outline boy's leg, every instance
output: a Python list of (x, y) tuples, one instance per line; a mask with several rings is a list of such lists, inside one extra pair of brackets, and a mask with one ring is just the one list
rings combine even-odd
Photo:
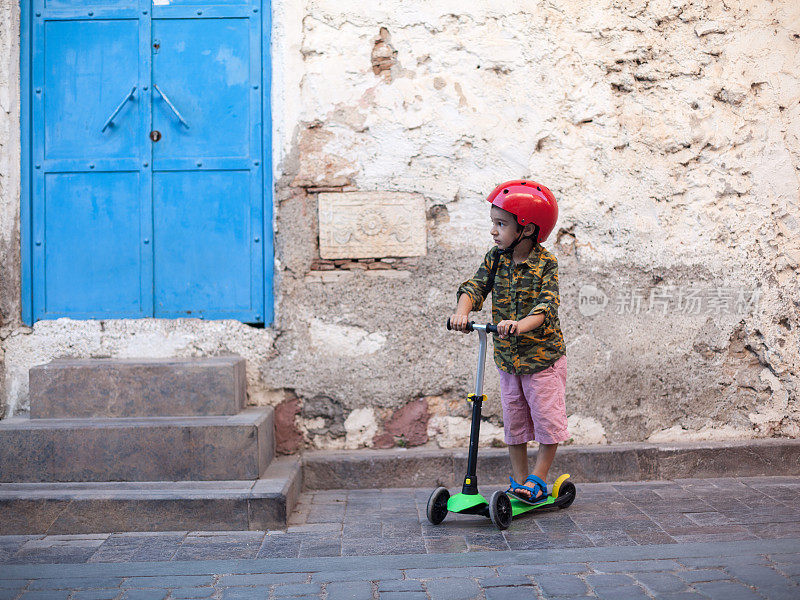
[(526, 398), (529, 402), (536, 438), (539, 443), (533, 474), (546, 482), (559, 442), (569, 439), (565, 402), (566, 372), (566, 357), (562, 356), (550, 367), (536, 374), (525, 377), (524, 386)]
[(527, 443), (521, 443), (519, 444), (509, 444), (508, 447), (513, 477), (516, 482), (524, 482), (528, 476), (529, 472), (527, 449)]
[(540, 443), (538, 449), (533, 474), (546, 482), (548, 473), (554, 459), (557, 449), (559, 443), (549, 444)]

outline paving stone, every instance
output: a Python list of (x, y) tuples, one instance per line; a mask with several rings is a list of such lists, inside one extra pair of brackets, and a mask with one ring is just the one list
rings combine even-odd
[(722, 556), (723, 555), (696, 557), (689, 557), (681, 558), (680, 562), (688, 567), (722, 567), (730, 565), (745, 564), (765, 564), (767, 559), (763, 556), (755, 554), (746, 554), (744, 555)]
[(253, 600), (270, 598), (270, 587), (235, 587), (222, 589), (221, 600)]
[(465, 540), (470, 551), (505, 550), (511, 549), (506, 540), (501, 533), (484, 535), (476, 534), (469, 534), (465, 535)]
[(466, 552), (468, 548), (465, 538), (463, 537), (452, 537), (430, 538), (425, 539), (425, 548), (426, 552), (435, 554), (442, 553), (453, 553)]
[(678, 577), (689, 583), (731, 579), (731, 576), (727, 573), (719, 569), (700, 569), (696, 570), (679, 571), (674, 574)]
[(70, 590), (34, 590), (25, 592), (20, 596), (20, 600), (66, 600), (70, 594)]
[(659, 544), (670, 544), (677, 543), (675, 539), (665, 532), (656, 529), (649, 531), (630, 531), (626, 530), (626, 532), (636, 544), (642, 545)]
[(160, 538), (153, 538), (144, 540), (140, 546), (135, 551), (130, 560), (140, 562), (163, 561), (167, 561), (172, 559), (178, 551), (185, 536), (179, 534), (177, 535)]
[(210, 587), (192, 587), (178, 588), (171, 590), (171, 597), (175, 599), (184, 599), (207, 598), (214, 594), (214, 588), (209, 586)]
[(752, 600), (762, 598), (752, 590), (739, 583), (728, 581), (715, 581), (713, 582), (703, 582), (694, 584), (694, 588), (700, 592), (715, 600)]
[(372, 600), (373, 596), (372, 591), (372, 584), (368, 581), (339, 581), (326, 584), (325, 588), (327, 600)]
[(304, 583), (308, 581), (308, 574), (304, 573), (277, 573), (273, 574), (251, 574), (225, 575), (221, 576), (217, 582), (216, 587), (220, 588), (224, 588), (240, 586), (258, 586), (277, 585), (291, 583)]
[(264, 540), (256, 556), (257, 559), (272, 558), (295, 558), (299, 556), (301, 539), (292, 534), (286, 534), (282, 535), (268, 535)]
[(421, 592), (424, 590), (422, 582), (412, 579), (405, 579), (403, 580), (391, 580), (378, 582), (378, 592)]
[(297, 583), (297, 584), (277, 585), (273, 587), (273, 594), (275, 598), (305, 596), (313, 594), (322, 594), (321, 584)]
[(534, 586), (515, 586), (513, 587), (493, 587), (485, 590), (485, 596), (486, 600), (519, 600), (534, 599), (538, 597)]
[(532, 583), (530, 579), (526, 577), (518, 575), (519, 576), (501, 576), (484, 578), (479, 580), (479, 584), (484, 588), (497, 587), (529, 586)]
[(800, 575), (800, 564), (791, 564), (777, 563), (772, 566), (776, 569), (783, 574), (788, 577)]
[(553, 574), (547, 573), (534, 576), (535, 581), (546, 595), (570, 596), (585, 595), (587, 592), (586, 584), (578, 577), (574, 575), (564, 574)]
[(698, 525), (704, 526), (713, 525), (726, 525), (731, 522), (729, 518), (719, 512), (713, 511), (712, 512), (692, 513), (685, 513), (686, 517)]
[(641, 588), (637, 586), (622, 586), (624, 587), (604, 588), (600, 588), (595, 590), (596, 597), (602, 600), (649, 600), (650, 596)]
[(27, 589), (57, 589), (80, 590), (104, 588), (119, 588), (123, 580), (122, 578), (74, 578), (64, 577), (66, 578), (48, 579), (40, 579), (31, 581)]
[(621, 561), (614, 562), (590, 563), (590, 565), (595, 571), (608, 573), (619, 572), (667, 571), (679, 570), (680, 566), (676, 561), (665, 559), (657, 559), (655, 560)]
[(685, 591), (683, 592), (669, 592), (657, 594), (655, 597), (659, 600), (685, 600), (706, 599), (707, 597), (697, 592)]
[(409, 554), (425, 554), (425, 546), (423, 541), (419, 539), (399, 539), (395, 538), (391, 539), (383, 538), (378, 541), (373, 539), (361, 540), (342, 540), (341, 556), (359, 556), (382, 555)]
[(28, 579), (0, 579), (0, 589), (21, 589), (25, 587), (28, 583)]
[(228, 542), (216, 542), (205, 539), (187, 539), (178, 549), (172, 559), (181, 561), (190, 560), (221, 560), (237, 558), (255, 558), (261, 546), (261, 539), (243, 543), (234, 541)]
[(21, 593), (21, 588), (0, 588), (0, 600), (13, 600), (17, 598)]
[(71, 600), (111, 600), (120, 595), (120, 589), (97, 589), (95, 590), (77, 590), (72, 593)]
[(122, 600), (164, 600), (168, 594), (168, 590), (146, 589), (130, 589), (124, 591), (121, 597)]
[(757, 590), (759, 594), (770, 600), (797, 600), (800, 596), (800, 586), (795, 585), (791, 587), (783, 587), (779, 588), (775, 587), (766, 587), (758, 588)]
[(592, 543), (597, 546), (618, 546), (637, 545), (637, 543), (627, 532), (618, 530), (611, 530), (604, 532), (590, 532), (586, 533), (587, 536)]
[(314, 539), (304, 540), (300, 543), (299, 553), (299, 557), (322, 557), (341, 556), (342, 552), (342, 543), (340, 538), (328, 538), (315, 536)]
[(20, 550), (7, 563), (12, 564), (73, 564), (86, 562), (95, 553), (95, 547), (83, 548), (58, 547), (42, 549)]
[(637, 581), (652, 593), (678, 592), (686, 590), (686, 581), (672, 573), (650, 572), (645, 572), (634, 575)]
[(325, 571), (312, 573), (311, 577), (311, 581), (317, 583), (321, 583), (345, 581), (376, 581), (396, 579), (402, 579), (403, 575), (402, 571), (398, 569), (369, 569), (371, 570), (351, 571)]
[(769, 559), (776, 563), (787, 564), (800, 564), (800, 553), (781, 553), (777, 554), (769, 554)]
[(318, 534), (331, 533), (333, 532), (340, 533), (342, 529), (341, 523), (305, 523), (300, 525), (291, 525), (287, 527), (287, 533), (302, 533), (306, 534), (311, 533)]
[(497, 571), (499, 575), (534, 575), (544, 573), (558, 573), (562, 574), (577, 573), (584, 573), (589, 569), (585, 564), (577, 563), (562, 563), (558, 564), (540, 563), (535, 564), (511, 565), (498, 566)]
[(757, 589), (764, 587), (784, 587), (789, 583), (788, 579), (770, 567), (755, 565), (731, 565), (724, 569), (736, 579), (741, 582)]
[(634, 585), (636, 583), (634, 579), (628, 575), (616, 573), (608, 574), (603, 573), (601, 574), (591, 574), (586, 576), (585, 581), (593, 588), (608, 588), (628, 586)]
[(425, 582), (426, 590), (431, 600), (469, 600), (482, 596), (481, 591), (474, 579), (450, 577), (441, 579), (431, 579)]
[(406, 578), (419, 580), (453, 578), (488, 578), (496, 576), (494, 570), (490, 567), (462, 567), (458, 568), (450, 567), (444, 567), (442, 568), (410, 569), (405, 570)]
[(184, 576), (176, 575), (170, 576), (160, 576), (144, 577), (138, 576), (125, 579), (121, 584), (123, 588), (176, 588), (206, 586), (213, 584), (213, 576), (208, 575), (188, 575)]
[(545, 535), (531, 537), (527, 536), (514, 536), (508, 535), (507, 540), (509, 548), (515, 550), (559, 549), (577, 547), (594, 547), (592, 542), (585, 533), (553, 533)]

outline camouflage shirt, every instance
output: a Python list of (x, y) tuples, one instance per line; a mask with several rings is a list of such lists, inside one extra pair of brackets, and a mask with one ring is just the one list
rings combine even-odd
[[(529, 374), (544, 370), (566, 353), (565, 346), (558, 316), (559, 299), (558, 282), (558, 265), (556, 257), (537, 243), (524, 262), (516, 265), (508, 254), (501, 254), (492, 291), (492, 320), (495, 324), (503, 320), (520, 320), (529, 315), (545, 313), (545, 320), (538, 328), (518, 336), (510, 336), (505, 339), (493, 335), (495, 362), (499, 368), (508, 373)], [(471, 298), (474, 311), (480, 310), (485, 299), (484, 292), (495, 256), (500, 250), (495, 246), (486, 253), (483, 263), (474, 276), (459, 287), (457, 295), (466, 294)]]

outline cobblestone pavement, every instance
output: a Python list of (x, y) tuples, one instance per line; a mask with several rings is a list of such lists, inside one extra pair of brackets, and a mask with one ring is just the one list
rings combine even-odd
[(156, 600), (202, 598), (225, 600), (296, 598), (318, 598), (322, 600), (462, 600), (593, 598), (621, 600), (636, 599), (796, 599), (800, 597), (800, 540), (796, 539), (758, 540), (749, 543), (721, 542), (529, 551), (509, 551), (383, 556), (211, 561), (183, 561), (64, 564), (58, 565), (5, 565), (0, 572), (0, 599)]
[[(496, 530), (487, 518), (450, 514), (440, 526), (430, 526), (424, 515), (429, 489), (348, 490), (303, 493), (286, 531), (122, 533), (54, 536), (0, 536), (0, 599), (169, 599), (212, 597), (216, 599), (308, 597), (313, 598), (437, 599), (556, 598), (564, 597), (629, 598), (800, 598), (800, 477), (759, 477), (578, 485), (578, 497), (570, 509), (520, 517), (504, 533)], [(482, 491), (487, 497), (494, 488), (487, 486)]]

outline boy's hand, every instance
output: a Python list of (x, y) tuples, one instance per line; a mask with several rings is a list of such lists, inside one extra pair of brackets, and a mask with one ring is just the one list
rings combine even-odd
[(469, 320), (467, 315), (459, 314), (457, 313), (450, 316), (450, 325), (452, 329), (458, 331), (467, 332), (467, 325)]
[(509, 336), (517, 333), (518, 326), (518, 322), (513, 320), (503, 320), (497, 324), (498, 333), (501, 338), (505, 338)]

